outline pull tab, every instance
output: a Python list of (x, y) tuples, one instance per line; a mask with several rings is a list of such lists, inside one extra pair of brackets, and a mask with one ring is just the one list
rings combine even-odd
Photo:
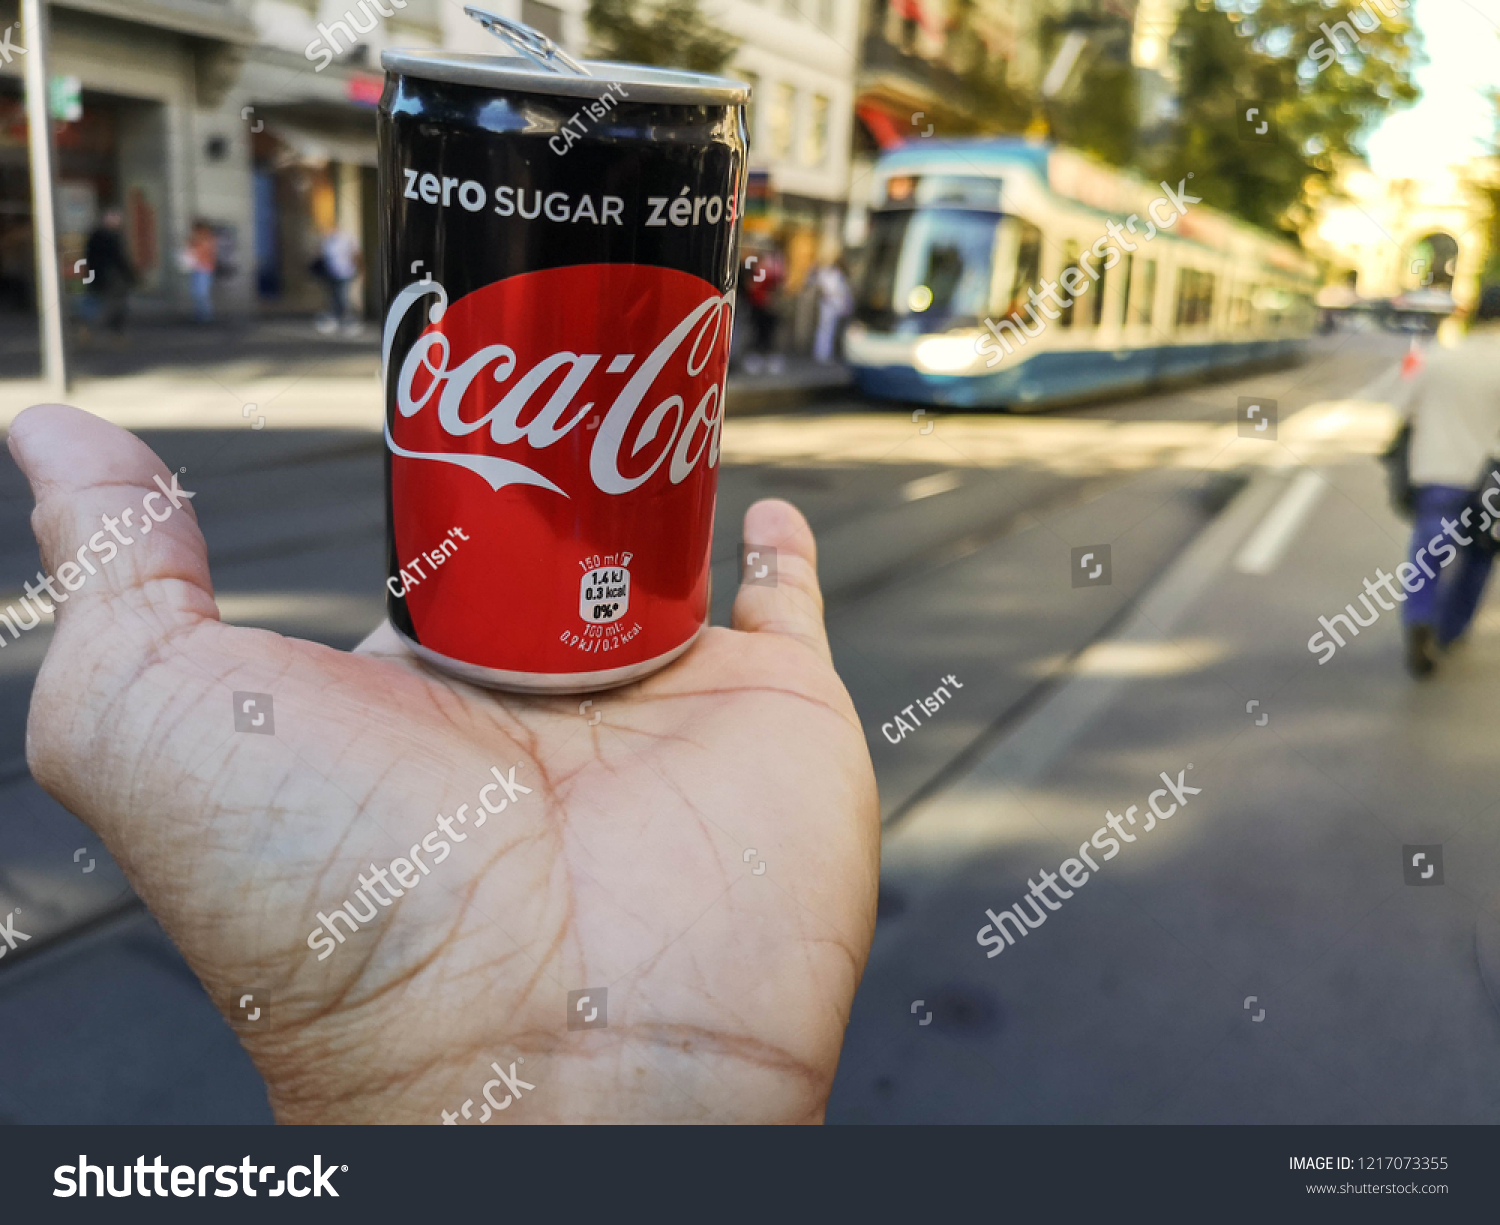
[(528, 59), (540, 67), (556, 72), (562, 67), (579, 76), (593, 75), (553, 41), (535, 29), (522, 23), (473, 6), (465, 6), (464, 12), (491, 33), (502, 39)]

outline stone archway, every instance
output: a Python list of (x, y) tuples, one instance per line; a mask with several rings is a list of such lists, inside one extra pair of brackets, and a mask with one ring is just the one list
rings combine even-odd
[(1411, 247), (1407, 270), (1407, 278), (1413, 287), (1453, 291), (1460, 250), (1458, 242), (1446, 231), (1432, 231), (1421, 238)]

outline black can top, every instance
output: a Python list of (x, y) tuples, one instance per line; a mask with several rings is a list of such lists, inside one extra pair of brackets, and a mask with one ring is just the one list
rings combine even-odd
[(589, 76), (553, 71), (522, 57), (449, 51), (392, 49), (382, 52), (381, 64), (387, 71), (398, 75), (529, 94), (552, 94), (590, 98), (602, 98), (614, 82), (627, 87), (632, 101), (686, 105), (737, 105), (747, 103), (752, 89), (748, 84), (719, 76), (631, 64), (585, 61)]

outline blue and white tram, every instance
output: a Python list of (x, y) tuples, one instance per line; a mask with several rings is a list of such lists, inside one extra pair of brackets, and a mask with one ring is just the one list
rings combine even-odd
[(1192, 183), (1149, 185), (1056, 145), (1013, 138), (912, 142), (883, 156), (874, 171), (874, 206), (845, 352), (861, 391), (875, 397), (946, 405), (1032, 408), (1143, 388), (1241, 366), (1293, 358), (1315, 326), (1315, 267), (1297, 248), (1192, 200)]

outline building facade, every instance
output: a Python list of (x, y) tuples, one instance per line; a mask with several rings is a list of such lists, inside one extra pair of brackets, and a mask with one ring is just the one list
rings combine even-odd
[[(76, 0), (51, 4), (51, 72), (76, 103), (56, 122), (59, 234), (69, 291), (79, 292), (84, 274), (75, 269), (87, 235), (105, 209), (118, 206), (124, 213), (126, 243), (140, 278), (138, 299), (146, 310), (169, 308), (185, 291), (174, 254), (185, 242), (192, 218), (234, 199), (245, 179), (229, 149), (213, 140), (214, 117), (256, 36), (244, 12), (232, 4), (201, 0)], [(0, 310), (32, 311), (35, 292), (29, 169), (21, 55), (0, 66)], [(16, 0), (0, 0), (0, 24), (18, 20)]]
[[(1077, 7), (1087, 7), (1105, 0), (864, 0), (861, 7), (860, 60), (855, 93), (856, 120), (845, 243), (854, 248), (864, 244), (873, 162), (881, 151), (907, 140), (1021, 130), (1027, 120), (1023, 110), (1036, 95), (1051, 62), (1046, 53), (1045, 26)], [(973, 87), (975, 76), (991, 78), (1015, 97), (1014, 113), (988, 110)]]
[(1381, 301), (1422, 290), (1448, 292), (1460, 308), (1470, 307), (1477, 298), (1481, 274), (1489, 258), (1490, 190), (1496, 179), (1494, 162), (1479, 158), (1420, 180), (1383, 178), (1358, 161), (1341, 164), (1332, 189), (1317, 204), (1302, 237), (1304, 246), (1324, 268), (1325, 285), (1349, 292), (1336, 304), (1351, 305), (1359, 301)]
[[(325, 290), (312, 269), (325, 233), (340, 227), (373, 254), (376, 244), (374, 115), (383, 83), (379, 52), (390, 44), (493, 50), (497, 43), (448, 0), (52, 0), (51, 73), (77, 94), (76, 113), (56, 118), (60, 239), (68, 292), (80, 293), (85, 274), (73, 268), (90, 230), (109, 206), (124, 211), (126, 248), (140, 276), (132, 307), (140, 314), (184, 315), (188, 308), (187, 278), (178, 258), (196, 219), (207, 221), (218, 233), (221, 269), (215, 285), (216, 308), (225, 316), (317, 310)], [(0, 65), (0, 312), (34, 311), (35, 282), (21, 51)], [(583, 0), (491, 0), (490, 7), (581, 46)], [(368, 317), (374, 312), (379, 287), (359, 278), (353, 299)], [(18, 20), (18, 0), (0, 0), (0, 25)]]
[(841, 232), (849, 181), (860, 0), (707, 0), (704, 7), (711, 20), (742, 42), (726, 73), (750, 83), (754, 91), (748, 114), (751, 188), (744, 229), (747, 243), (775, 243), (786, 260), (788, 291), (795, 295), (818, 262), (836, 257), (841, 247)]

